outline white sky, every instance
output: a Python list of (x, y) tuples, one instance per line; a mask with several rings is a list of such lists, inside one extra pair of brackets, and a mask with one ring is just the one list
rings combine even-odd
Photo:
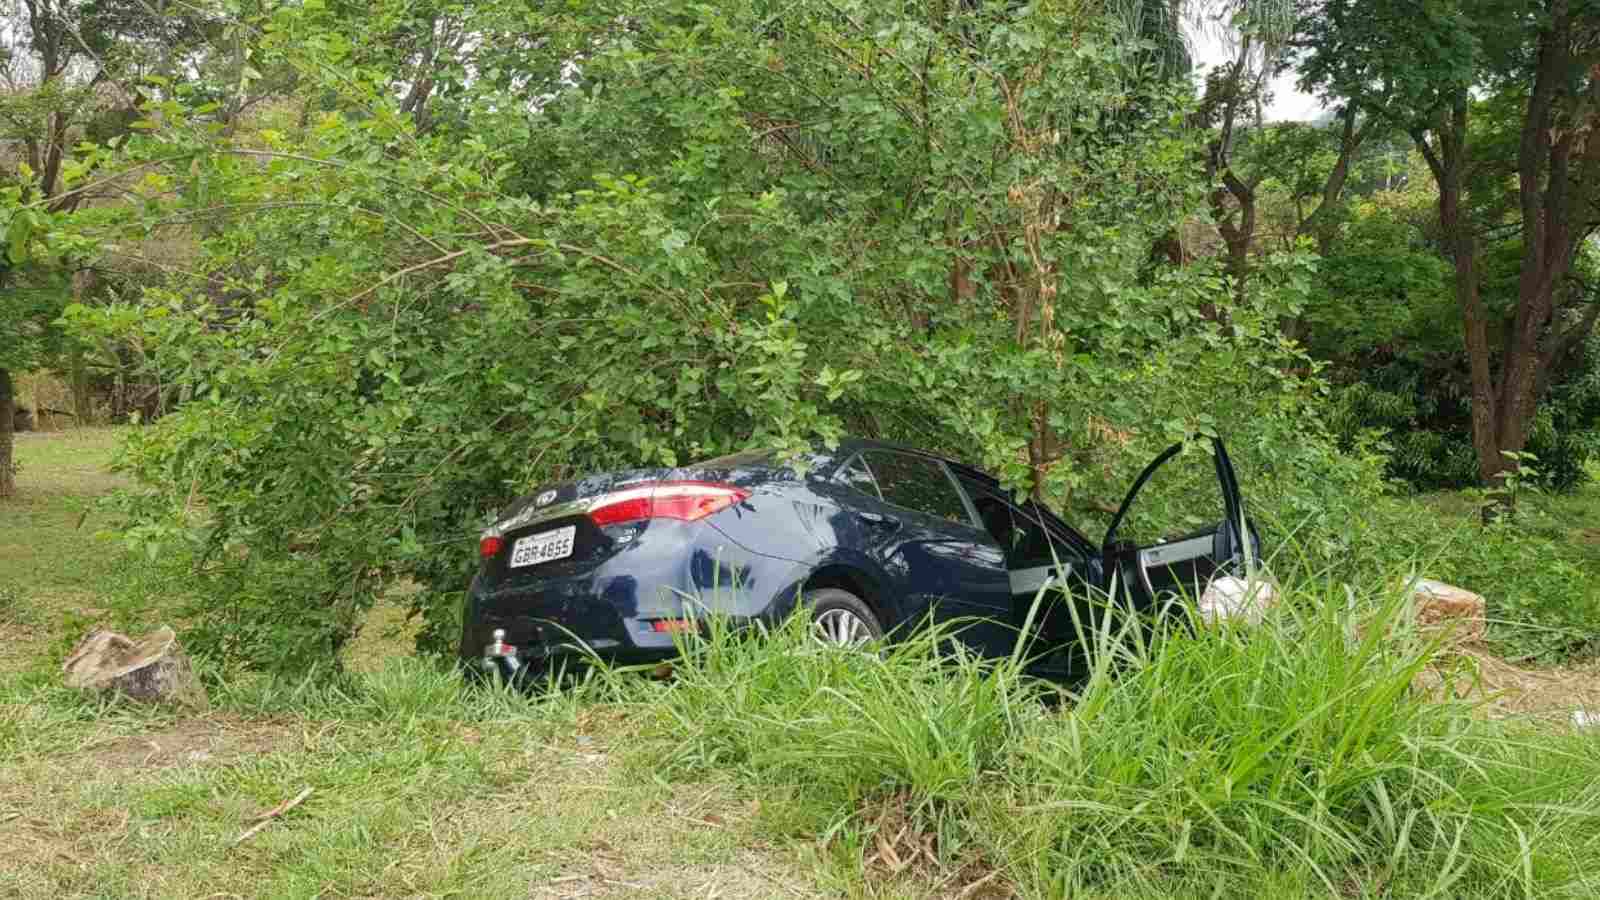
[[(1316, 97), (1298, 91), (1295, 86), (1295, 76), (1292, 71), (1270, 81), (1269, 88), (1272, 98), (1266, 109), (1266, 118), (1270, 121), (1306, 121), (1314, 118), (1323, 111), (1323, 106)], [(1197, 69), (1204, 67), (1208, 69), (1232, 58), (1232, 53), (1220, 35), (1188, 23), (1185, 28)], [(1204, 70), (1196, 72), (1197, 83), (1203, 82)]]
[(1274, 121), (1306, 121), (1314, 118), (1323, 112), (1324, 106), (1315, 96), (1299, 92), (1295, 87), (1295, 74), (1291, 72), (1271, 81), (1270, 86), (1272, 98), (1266, 109), (1266, 119)]

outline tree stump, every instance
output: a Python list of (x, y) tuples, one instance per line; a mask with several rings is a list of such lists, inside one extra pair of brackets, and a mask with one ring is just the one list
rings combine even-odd
[(90, 632), (70, 654), (63, 665), (66, 683), (79, 689), (104, 691), (113, 690), (133, 699), (145, 702), (168, 702), (201, 709), (209, 708), (208, 697), (171, 629), (163, 627), (137, 640), (115, 632), (98, 629)]

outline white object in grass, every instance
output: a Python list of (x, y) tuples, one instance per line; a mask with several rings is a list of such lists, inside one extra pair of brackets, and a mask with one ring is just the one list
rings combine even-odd
[(1203, 620), (1209, 623), (1232, 621), (1253, 625), (1260, 624), (1269, 609), (1276, 605), (1278, 596), (1275, 584), (1262, 573), (1256, 573), (1247, 580), (1231, 575), (1216, 578), (1207, 586), (1198, 601), (1198, 609)]

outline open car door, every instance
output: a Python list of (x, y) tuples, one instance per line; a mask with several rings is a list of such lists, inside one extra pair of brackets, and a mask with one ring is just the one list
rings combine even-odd
[[(1236, 570), (1244, 561), (1246, 539), (1253, 554), (1259, 546), (1245, 519), (1243, 500), (1231, 461), (1221, 440), (1212, 438), (1213, 460), (1217, 491), (1191, 490), (1193, 508), (1184, 508), (1181, 514), (1143, 516), (1145, 527), (1123, 536), (1142, 491), (1162, 469), (1182, 454), (1184, 444), (1177, 444), (1163, 452), (1138, 476), (1109, 527), (1102, 548), (1107, 581), (1114, 575), (1118, 600), (1126, 596), (1138, 610), (1161, 606), (1176, 596), (1194, 602), (1218, 573)], [(1186, 507), (1190, 505), (1189, 497), (1181, 494), (1175, 499)]]

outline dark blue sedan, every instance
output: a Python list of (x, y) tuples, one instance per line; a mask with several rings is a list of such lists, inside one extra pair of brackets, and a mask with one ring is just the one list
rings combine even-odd
[(849, 646), (896, 634), (921, 622), (960, 619), (960, 638), (984, 656), (1010, 655), (1029, 610), (1044, 591), (1054, 600), (1034, 631), (1046, 668), (1070, 670), (1082, 654), (1073, 647), (1073, 611), (1060, 606), (1112, 590), (1146, 608), (1166, 596), (1196, 597), (1219, 571), (1234, 569), (1244, 558), (1245, 512), (1233, 468), (1221, 441), (1213, 441), (1218, 508), (1191, 510), (1192, 531), (1143, 542), (1118, 538), (1118, 531), (1141, 489), (1182, 447), (1174, 446), (1155, 460), (1136, 481), (1099, 545), (1035, 502), (1017, 502), (993, 477), (960, 463), (916, 450), (863, 440), (847, 440), (795, 468), (773, 452), (751, 451), (682, 467), (610, 472), (543, 487), (509, 506), (480, 539), (481, 567), (468, 592), (459, 655), (470, 668), (525, 675), (547, 670), (553, 662), (585, 652), (622, 663), (661, 660), (675, 655), (674, 632), (695, 629), (709, 612), (740, 620), (776, 622), (805, 605), (820, 640)]

